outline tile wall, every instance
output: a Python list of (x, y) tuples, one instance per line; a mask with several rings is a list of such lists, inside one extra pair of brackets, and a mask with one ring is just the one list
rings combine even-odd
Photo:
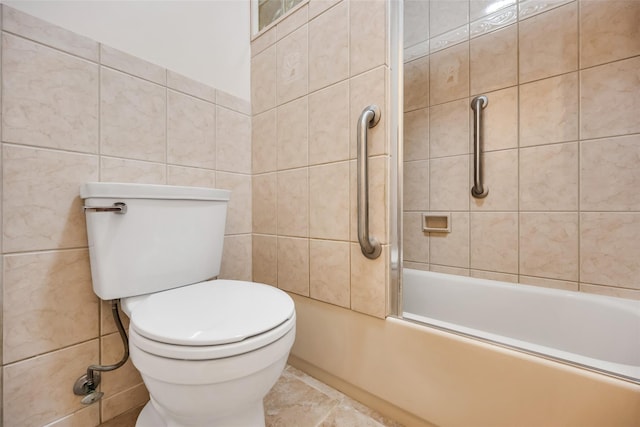
[[(404, 260), (407, 267), (630, 298), (640, 299), (640, 199), (637, 189), (640, 185), (640, 2), (632, 0), (405, 1), (405, 23)], [(489, 194), (484, 200), (470, 197), (473, 169), (471, 99), (480, 94), (488, 95), (489, 103), (484, 112), (484, 165)], [(422, 233), (421, 212), (452, 212), (452, 233)]]
[(84, 217), (78, 193), (80, 184), (89, 181), (111, 181), (204, 186), (232, 189), (221, 277), (251, 279), (251, 120), (249, 103), (230, 95), (2, 5), (2, 305), (3, 334), (2, 351), (3, 420), (5, 426), (94, 426), (145, 402), (149, 395), (131, 362), (112, 373), (104, 373), (101, 388), (105, 395), (101, 403), (85, 407), (71, 391), (73, 384), (91, 363), (113, 363), (121, 358), (122, 347), (107, 303), (100, 303), (92, 291)]
[[(297, 294), (382, 318), (386, 315), (389, 253), (388, 201), (389, 159), (388, 132), (389, 74), (387, 44), (388, 1), (384, 0), (351, 1), (311, 0), (252, 41), (252, 51), (253, 259), (253, 280), (267, 283)], [(380, 123), (370, 131), (370, 196), (371, 234), (383, 242), (383, 254), (376, 260), (370, 261), (362, 255), (356, 238), (356, 122), (362, 110), (375, 102), (383, 111)]]

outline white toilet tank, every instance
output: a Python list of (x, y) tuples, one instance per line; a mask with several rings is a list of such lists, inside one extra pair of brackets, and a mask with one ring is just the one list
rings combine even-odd
[[(227, 206), (231, 191), (216, 189), (158, 185), (92, 182), (81, 185), (80, 196), (84, 199), (94, 292), (103, 300), (108, 300), (150, 293), (208, 280), (219, 274), (222, 254)], [(126, 214), (109, 211), (116, 204), (126, 204)]]

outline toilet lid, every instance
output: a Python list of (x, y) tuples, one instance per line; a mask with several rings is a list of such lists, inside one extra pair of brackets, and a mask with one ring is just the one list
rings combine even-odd
[(152, 340), (170, 344), (193, 346), (208, 346), (234, 343), (271, 330), (294, 316), (294, 302), (285, 292), (271, 286), (251, 282), (224, 280), (213, 280), (149, 295), (134, 306), (131, 315), (131, 325), (138, 334)]

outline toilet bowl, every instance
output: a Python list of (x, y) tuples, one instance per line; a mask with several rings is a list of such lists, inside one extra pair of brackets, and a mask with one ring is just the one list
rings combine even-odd
[(264, 420), (262, 400), (281, 374), (295, 336), (295, 312), (291, 298), (283, 292), (270, 286), (241, 281), (213, 280), (153, 294), (123, 299), (122, 310), (130, 316), (129, 339), (132, 362), (140, 372), (152, 398), (138, 420), (136, 427), (183, 426), (203, 427), (264, 426)]
[(295, 337), (296, 314), (293, 301), (285, 292), (268, 285), (236, 280), (209, 280), (219, 274), (229, 191), (203, 188), (111, 183), (89, 183), (82, 186), (80, 192), (85, 204), (93, 286), (95, 292), (101, 299), (120, 299), (122, 310), (130, 317), (129, 336), (130, 357), (141, 375), (151, 397), (137, 420), (136, 427), (264, 427), (263, 399), (282, 373)]

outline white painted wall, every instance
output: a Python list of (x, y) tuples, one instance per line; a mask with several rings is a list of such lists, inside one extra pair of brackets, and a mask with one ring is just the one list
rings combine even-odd
[(4, 0), (7, 5), (90, 38), (220, 89), (246, 100), (250, 100), (250, 0), (176, 0), (172, 1), (150, 0), (145, 1), (135, 0), (122, 1)]

